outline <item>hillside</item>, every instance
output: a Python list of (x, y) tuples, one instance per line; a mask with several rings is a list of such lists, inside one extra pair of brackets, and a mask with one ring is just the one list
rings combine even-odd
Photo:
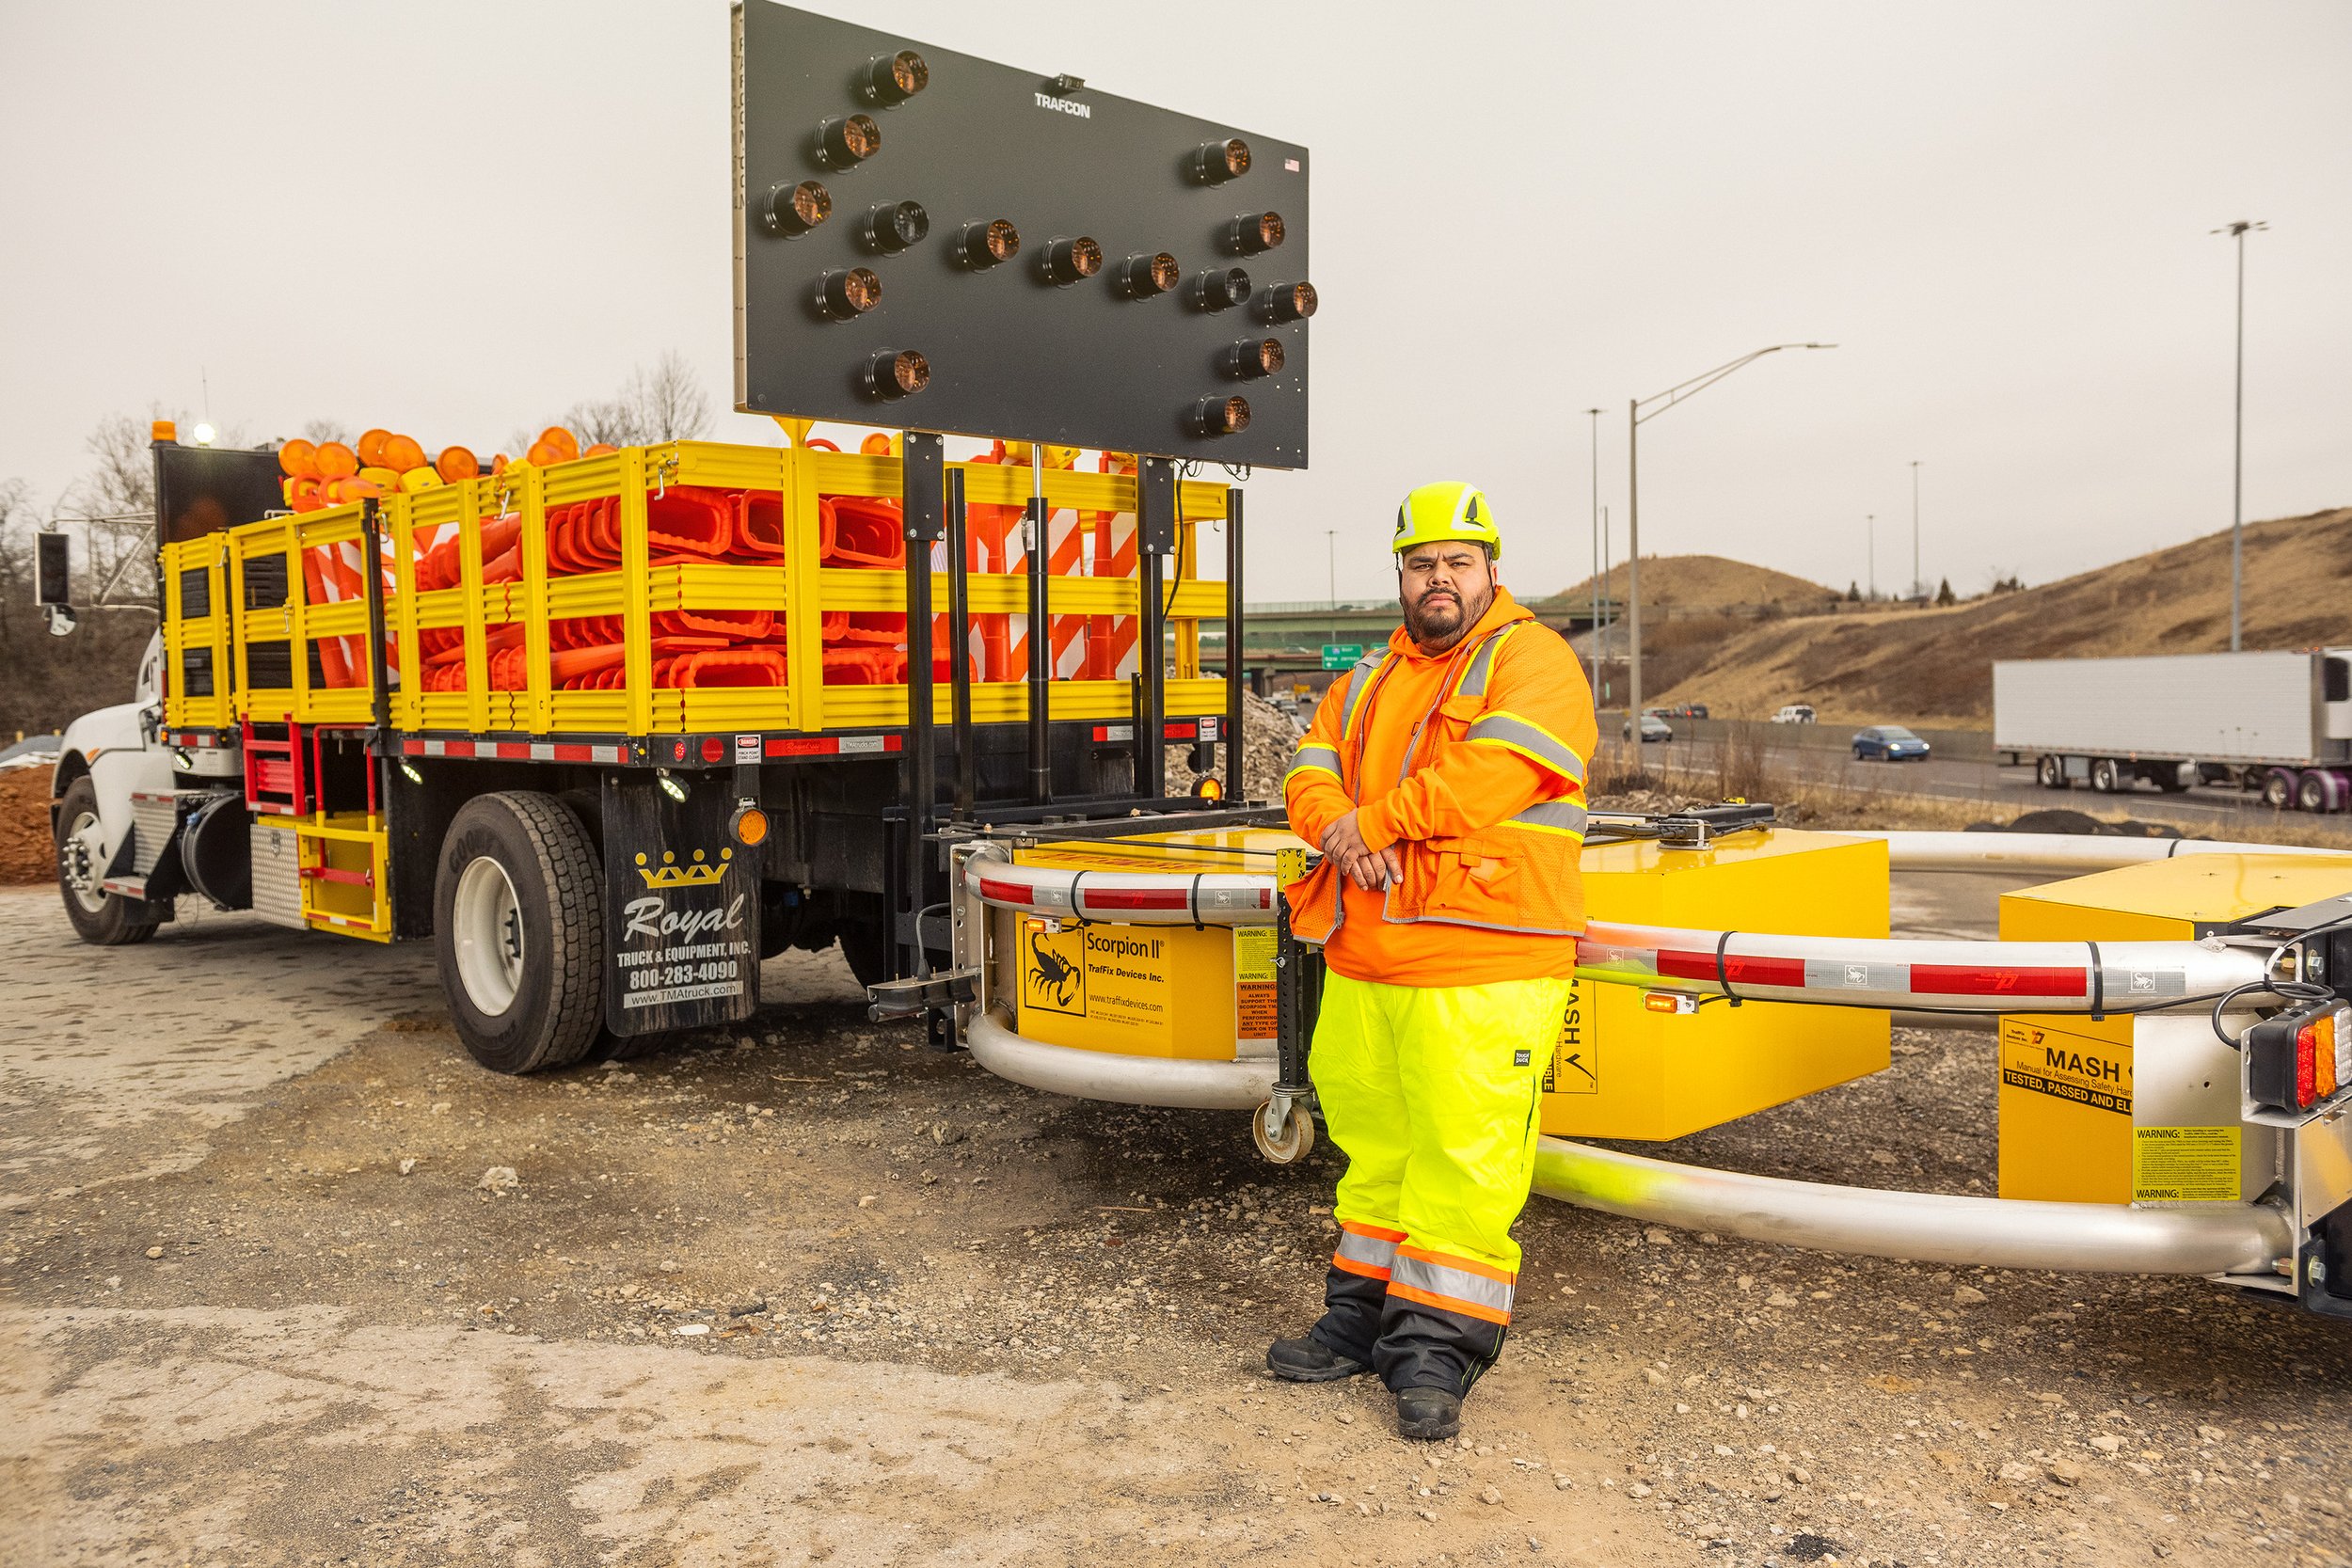
[[(1811, 607), (1837, 597), (1836, 591), (1786, 573), (1713, 555), (1644, 557), (1641, 586), (1643, 606), (1717, 607), (1769, 605)], [(1629, 565), (1621, 562), (1602, 578), (1602, 593), (1613, 599), (1628, 593)], [(1567, 599), (1589, 598), (1593, 589), (1590, 577), (1560, 594)]]
[[(1720, 717), (1767, 717), (1785, 703), (1810, 701), (1828, 722), (1898, 721), (1980, 728), (1991, 721), (1991, 664), (1995, 658), (2217, 651), (2229, 645), (2230, 535), (2224, 531), (2046, 585), (1942, 610), (1884, 610), (1761, 622), (1710, 621), (1708, 646), (1677, 646), (1646, 683), (1648, 703), (1703, 702)], [(2255, 650), (2352, 641), (2352, 507), (2247, 525), (2245, 531), (2245, 645)], [(1643, 602), (1651, 602), (1645, 561)]]

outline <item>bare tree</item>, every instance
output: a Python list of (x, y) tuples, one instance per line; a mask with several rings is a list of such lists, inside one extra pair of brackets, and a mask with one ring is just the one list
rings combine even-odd
[[(557, 421), (576, 436), (583, 448), (601, 443), (618, 447), (643, 445), (696, 437), (708, 430), (713, 414), (708, 395), (686, 356), (675, 349), (665, 352), (651, 367), (641, 365), (634, 369), (614, 397), (576, 402)], [(510, 439), (517, 452), (527, 450), (536, 433), (519, 431)]]

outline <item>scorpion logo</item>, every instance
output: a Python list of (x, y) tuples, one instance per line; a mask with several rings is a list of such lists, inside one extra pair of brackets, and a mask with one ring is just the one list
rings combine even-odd
[(1063, 957), (1043, 947), (1041, 931), (1032, 928), (1029, 934), (1031, 954), (1035, 966), (1029, 978), (1031, 986), (1039, 992), (1041, 1002), (1047, 1001), (1057, 1010), (1068, 1011), (1074, 1001), (1072, 991), (1079, 977), (1078, 968)]

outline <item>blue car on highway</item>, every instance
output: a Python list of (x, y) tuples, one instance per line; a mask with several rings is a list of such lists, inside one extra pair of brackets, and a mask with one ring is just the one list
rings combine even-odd
[(1866, 727), (1852, 736), (1852, 753), (1855, 760), (1910, 761), (1926, 759), (1931, 753), (1930, 744), (1904, 727), (1893, 725)]

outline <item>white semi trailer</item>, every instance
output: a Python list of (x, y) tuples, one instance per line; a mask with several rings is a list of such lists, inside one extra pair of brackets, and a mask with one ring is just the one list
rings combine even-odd
[(1994, 749), (2012, 762), (2031, 761), (2044, 788), (2086, 786), (2103, 792), (2128, 790), (2143, 780), (2171, 793), (2203, 782), (2259, 791), (2272, 807), (2334, 813), (2352, 802), (2352, 647), (2312, 650), (2000, 661), (1994, 664)]

